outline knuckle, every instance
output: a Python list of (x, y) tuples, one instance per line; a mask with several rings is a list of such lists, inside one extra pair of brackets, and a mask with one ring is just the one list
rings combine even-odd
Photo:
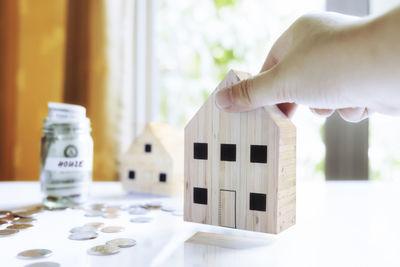
[(274, 76), (273, 82), (271, 85), (275, 90), (275, 96), (277, 101), (289, 102), (293, 102), (296, 97), (297, 88), (298, 84), (287, 77), (286, 73), (282, 72), (281, 64), (278, 64), (272, 71), (271, 75)]
[(238, 83), (236, 89), (233, 94), (233, 100), (234, 104), (242, 106), (250, 106), (253, 104), (252, 89), (252, 78), (241, 81), (242, 82)]

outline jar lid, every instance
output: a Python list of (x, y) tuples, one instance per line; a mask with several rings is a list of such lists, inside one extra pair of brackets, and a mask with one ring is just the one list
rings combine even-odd
[(55, 122), (74, 122), (85, 119), (86, 117), (86, 110), (83, 106), (70, 104), (61, 103), (49, 102), (48, 105), (49, 112), (48, 117), (47, 119), (52, 121)]

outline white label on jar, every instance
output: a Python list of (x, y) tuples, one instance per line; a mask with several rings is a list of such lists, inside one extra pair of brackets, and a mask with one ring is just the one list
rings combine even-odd
[(44, 169), (50, 171), (91, 171), (92, 169), (92, 162), (90, 159), (80, 158), (78, 157), (74, 158), (58, 157), (48, 157), (46, 160), (45, 164)]

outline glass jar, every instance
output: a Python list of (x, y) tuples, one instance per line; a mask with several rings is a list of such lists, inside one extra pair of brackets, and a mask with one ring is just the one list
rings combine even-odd
[(82, 106), (67, 104), (50, 102), (48, 105), (49, 111), (48, 117), (44, 120), (43, 129), (44, 134), (41, 140), (41, 146), (40, 177), (42, 197), (42, 202), (45, 207), (49, 209), (60, 209), (83, 203), (87, 200), (89, 193), (89, 189), (92, 178), (93, 152), (93, 140), (91, 136), (90, 120), (86, 116), (86, 109)]

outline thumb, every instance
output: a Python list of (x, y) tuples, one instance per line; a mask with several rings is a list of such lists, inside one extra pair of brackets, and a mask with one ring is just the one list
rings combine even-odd
[(286, 95), (280, 86), (276, 85), (278, 80), (276, 72), (276, 68), (272, 68), (271, 70), (263, 72), (257, 75), (226, 88), (219, 91), (216, 96), (216, 105), (222, 110), (230, 112), (238, 112), (252, 110), (262, 106), (276, 104), (286, 102), (291, 102), (290, 99), (283, 97)]

